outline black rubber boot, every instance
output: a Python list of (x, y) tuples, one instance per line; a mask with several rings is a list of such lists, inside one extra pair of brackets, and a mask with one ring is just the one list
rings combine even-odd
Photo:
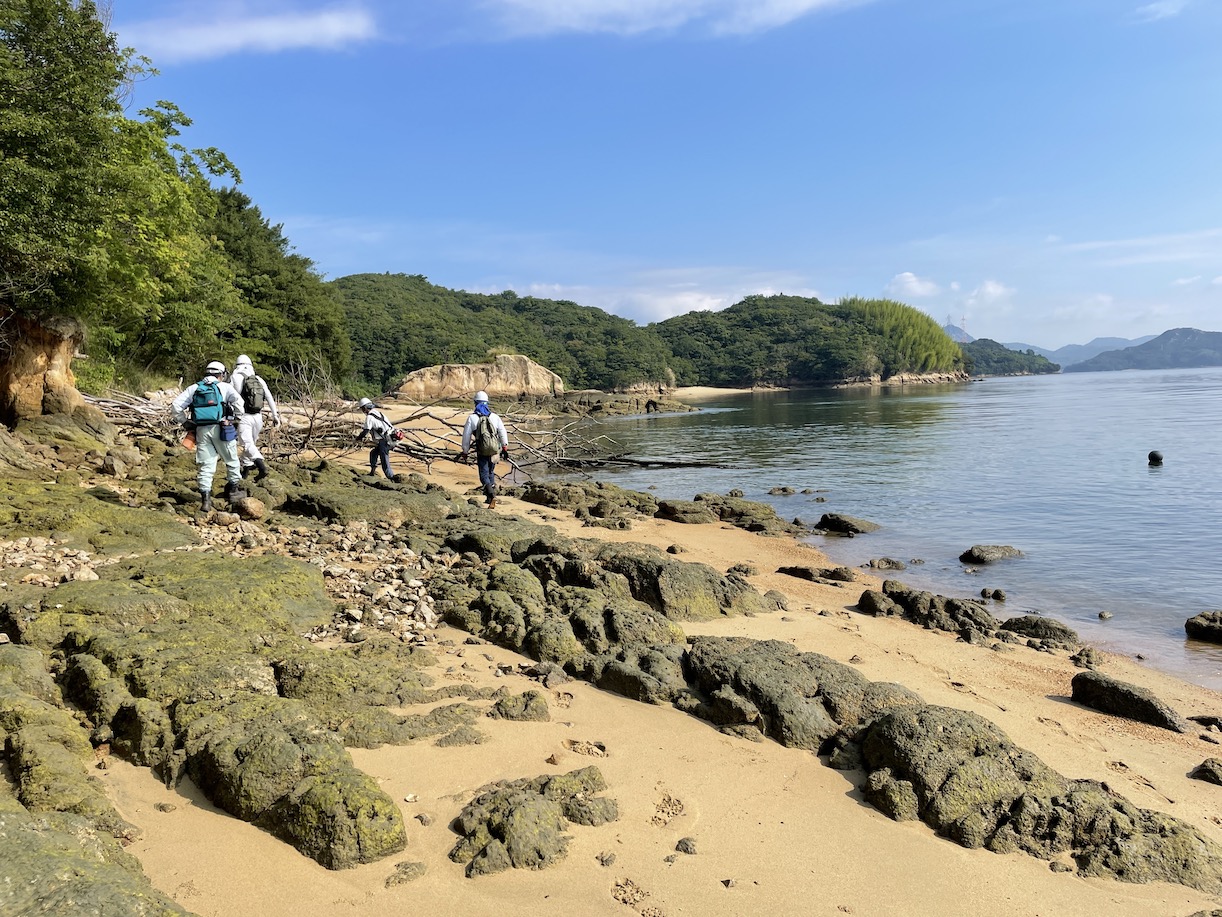
[(255, 460), (254, 464), (258, 471), (258, 473), (255, 478), (256, 483), (260, 482), (266, 478), (269, 474), (269, 470), (264, 459), (260, 458)]
[(251, 471), (254, 466), (248, 465), (242, 465), (241, 468), (241, 475), (243, 479), (247, 478), (251, 472)]
[(201, 512), (206, 513), (210, 512), (212, 508), (212, 494), (208, 491), (200, 491), (201, 499)]
[(227, 482), (224, 489), (224, 494), (225, 498), (228, 502), (232, 502), (245, 496), (245, 493), (241, 489), (239, 484), (235, 482), (231, 483)]

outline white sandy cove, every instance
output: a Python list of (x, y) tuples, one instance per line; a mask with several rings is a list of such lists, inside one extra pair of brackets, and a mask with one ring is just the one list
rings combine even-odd
[[(1179, 886), (1129, 884), (1054, 873), (1038, 858), (963, 849), (917, 822), (895, 823), (862, 801), (849, 779), (808, 752), (723, 736), (706, 723), (670, 708), (647, 706), (574, 681), (548, 693), (553, 717), (548, 723), (482, 722), (490, 740), (479, 746), (437, 748), (427, 740), (410, 746), (351, 751), (357, 765), (375, 777), (402, 809), (410, 840), (405, 851), (374, 864), (330, 872), (269, 835), (213, 808), (189, 782), (167, 790), (147, 770), (122, 763), (99, 773), (121, 813), (145, 831), (132, 848), (156, 887), (204, 917), (355, 917), (479, 915), (858, 915), (862, 917), (1062, 917), (1179, 917), (1220, 905), (1207, 895)], [(856, 666), (871, 679), (901, 682), (932, 703), (978, 712), (1066, 776), (1100, 779), (1140, 806), (1170, 812), (1222, 843), (1222, 788), (1187, 778), (1188, 771), (1219, 749), (1193, 734), (1182, 736), (1091, 712), (1066, 700), (1074, 668), (1067, 658), (1020, 648), (1004, 655), (894, 619), (875, 619), (850, 611), (862, 587), (823, 587), (773, 573), (783, 563), (827, 564), (815, 548), (719, 526), (640, 521), (628, 533), (582, 528), (572, 516), (503, 498), (495, 511), (549, 522), (566, 535), (687, 547), (681, 558), (705, 562), (720, 570), (747, 560), (762, 572), (751, 579), (761, 591), (776, 587), (790, 598), (790, 612), (688, 625), (688, 632), (778, 638)], [(601, 769), (619, 806), (620, 820), (600, 828), (572, 827), (568, 857), (552, 868), (471, 879), (446, 856), (457, 838), (447, 825), (484, 783), (568, 771), (593, 763)], [(464, 632), (442, 629), (438, 680), (505, 686), (515, 693), (541, 686), (521, 675), (495, 676), (496, 664), (527, 661), (494, 646), (463, 646)], [(1105, 672), (1150, 688), (1185, 715), (1222, 712), (1219, 695), (1109, 656)], [(435, 464), (431, 478), (461, 493), (476, 485), (475, 468)], [(387, 889), (386, 881), (403, 861), (423, 861), (428, 871), (416, 881)], [(569, 742), (602, 744), (605, 758), (570, 751)], [(678, 839), (694, 838), (696, 855), (675, 854)]]

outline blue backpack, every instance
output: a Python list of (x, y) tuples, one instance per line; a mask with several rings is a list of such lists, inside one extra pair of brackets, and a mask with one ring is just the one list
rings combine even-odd
[(196, 389), (192, 397), (191, 406), (192, 419), (197, 425), (218, 423), (222, 420), (224, 413), (224, 406), (218, 383), (201, 380), (196, 385)]

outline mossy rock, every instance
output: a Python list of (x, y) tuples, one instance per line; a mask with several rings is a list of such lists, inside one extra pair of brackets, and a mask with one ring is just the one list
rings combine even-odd
[(630, 585), (633, 597), (655, 609), (673, 621), (706, 620), (726, 615), (762, 613), (768, 610), (768, 606), (756, 590), (740, 579), (724, 576), (708, 565), (679, 561), (652, 546), (634, 545), (604, 545), (595, 557), (607, 571), (625, 576)]
[(6, 479), (0, 481), (0, 532), (7, 538), (27, 536), (46, 536), (73, 547), (101, 554), (145, 553), (199, 543), (191, 529), (172, 516), (165, 513), (138, 507), (129, 507), (79, 488), (35, 481)]
[(302, 632), (317, 625), (329, 622), (334, 609), (334, 603), (327, 595), (321, 570), (316, 565), (271, 554), (238, 558), (209, 552), (176, 552), (118, 562), (99, 570), (103, 582), (129, 580), (189, 603), (195, 617), (203, 615), (219, 623), (241, 630), (287, 629), (293, 632)]
[(153, 888), (145, 877), (138, 862), (113, 839), (97, 832), (88, 819), (68, 814), (50, 813), (31, 813), (22, 808), (7, 806), (0, 800), (0, 837), (4, 837), (4, 882), (0, 884), (0, 913), (16, 915), (35, 914), (104, 914), (108, 917), (191, 917), (191, 913)]
[(374, 861), (404, 848), (407, 839), (400, 811), (373, 779), (358, 771), (335, 735), (320, 724), (302, 703), (281, 698), (249, 697), (231, 705), (203, 705), (186, 712), (184, 745), (188, 772), (205, 793), (225, 809), (268, 830), (328, 868), (339, 869)]

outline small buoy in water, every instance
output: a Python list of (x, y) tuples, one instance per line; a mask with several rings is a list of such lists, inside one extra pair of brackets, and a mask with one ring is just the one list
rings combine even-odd
[(1161, 466), (1163, 463), (1163, 458), (1162, 453), (1156, 450), (1150, 452), (1148, 455), (1148, 461), (1150, 466)]

